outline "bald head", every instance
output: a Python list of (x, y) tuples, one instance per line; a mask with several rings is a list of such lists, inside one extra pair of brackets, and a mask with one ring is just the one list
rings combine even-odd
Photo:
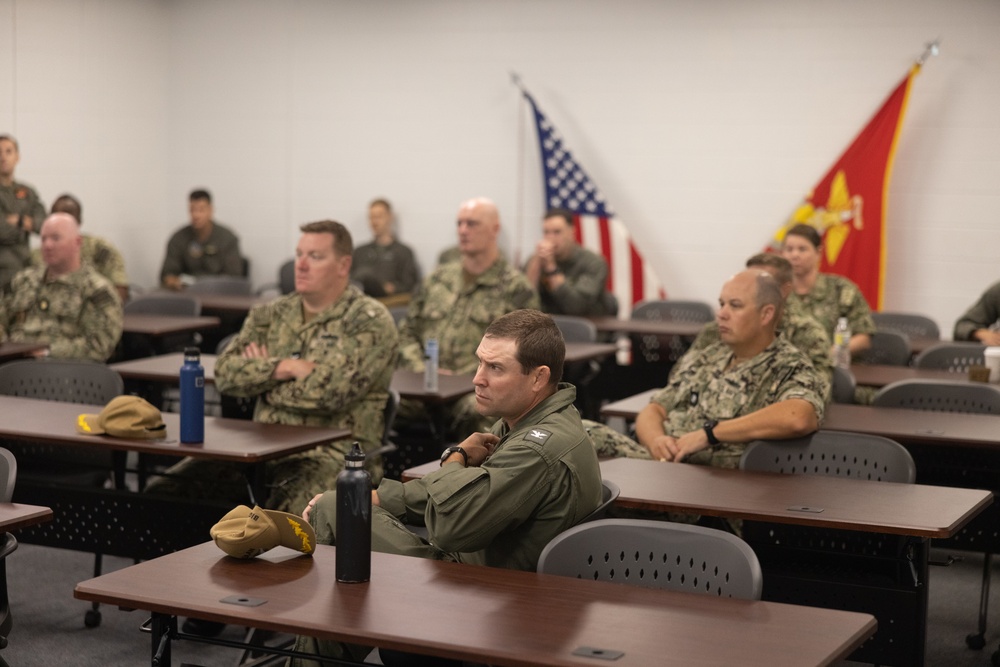
[(487, 259), (491, 264), (498, 251), (497, 242), (500, 226), (499, 214), (496, 204), (490, 199), (483, 197), (479, 197), (463, 202), (458, 213), (457, 218), (459, 249), (464, 257), (481, 257)]
[(52, 213), (44, 222), (41, 229), (41, 251), (43, 260), (47, 268), (48, 277), (57, 277), (71, 273), (80, 268), (80, 252), (82, 241), (77, 220), (72, 215), (65, 213)]

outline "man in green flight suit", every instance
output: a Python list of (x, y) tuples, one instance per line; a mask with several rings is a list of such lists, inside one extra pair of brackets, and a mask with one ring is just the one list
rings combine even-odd
[[(476, 351), (478, 365), (474, 380), (476, 408), (481, 414), (499, 418), (488, 433), (476, 432), (443, 453), (440, 468), (421, 479), (404, 483), (385, 479), (373, 493), (372, 548), (379, 551), (433, 559), (532, 571), (544, 546), (559, 533), (577, 524), (599, 506), (602, 494), (600, 469), (594, 452), (574, 405), (575, 387), (559, 382), (566, 350), (560, 331), (550, 317), (536, 310), (517, 310), (491, 322)], [(336, 493), (331, 491), (312, 499), (302, 515), (316, 527), (317, 543), (336, 544)], [(300, 636), (296, 649), (325, 656), (363, 658), (371, 649)], [(406, 529), (406, 524), (427, 527), (427, 541)], [(292, 665), (311, 665), (315, 662), (295, 660)]]
[(28, 240), (30, 233), (37, 233), (45, 217), (45, 209), (36, 192), (32, 187), (14, 180), (14, 173), (19, 160), (19, 147), (17, 142), (11, 135), (1, 134), (0, 139), (0, 290), (6, 290), (15, 274), (29, 265), (30, 255)]

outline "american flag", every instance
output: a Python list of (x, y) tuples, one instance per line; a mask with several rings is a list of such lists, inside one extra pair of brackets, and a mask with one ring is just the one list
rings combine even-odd
[(666, 299), (666, 293), (660, 280), (638, 250), (624, 224), (618, 219), (604, 197), (564, 144), (562, 139), (551, 123), (542, 113), (529, 93), (522, 91), (533, 111), (540, 146), (545, 195), (546, 208), (564, 208), (573, 212), (575, 220), (575, 233), (578, 243), (605, 258), (609, 266), (607, 290), (615, 295), (619, 304), (619, 316), (628, 318), (635, 303), (645, 300)]

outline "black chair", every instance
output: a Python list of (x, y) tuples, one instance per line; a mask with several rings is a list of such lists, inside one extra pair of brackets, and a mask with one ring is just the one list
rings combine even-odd
[(591, 513), (581, 520), (580, 524), (603, 519), (605, 517), (610, 506), (620, 495), (620, 487), (615, 483), (609, 480), (602, 479), (602, 499), (600, 505)]
[[(641, 302), (632, 310), (631, 319), (638, 320), (671, 321), (706, 323), (713, 321), (715, 312), (708, 303), (697, 301), (658, 300)], [(652, 335), (639, 336), (638, 352), (639, 357), (649, 362), (662, 361), (674, 362), (681, 357), (688, 347), (677, 336), (663, 337)]]
[[(17, 549), (17, 539), (10, 532), (5, 532), (0, 537), (0, 649), (6, 648), (8, 643), (8, 636), (13, 624), (13, 620), (10, 609), (6, 573), (6, 558)], [(8, 449), (0, 448), (0, 502), (10, 502), (13, 494), (17, 472), (17, 464), (14, 456)], [(0, 667), (7, 667), (8, 663), (0, 656)]]
[[(103, 405), (124, 392), (122, 377), (105, 365), (92, 362), (44, 359), (40, 360), (16, 360), (0, 366), (0, 394), (63, 402)], [(115, 470), (113, 482), (116, 488), (124, 488), (124, 460), (116, 466), (112, 453), (100, 448), (72, 447), (26, 442), (7, 444), (19, 461), (20, 478), (23, 483), (67, 485), (105, 488)], [(100, 624), (101, 617), (98, 603), (93, 603), (93, 608), (85, 614), (86, 627), (95, 627)], [(102, 553), (98, 550), (95, 554), (94, 577), (101, 575)]]
[(876, 364), (902, 366), (909, 365), (911, 354), (909, 339), (906, 335), (895, 331), (885, 330), (870, 334), (871, 344), (870, 348), (861, 352), (855, 356), (855, 361), (864, 364)]
[[(990, 384), (961, 381), (935, 381), (914, 379), (899, 381), (883, 387), (874, 397), (874, 406), (949, 412), (989, 414), (1000, 414), (1000, 387)], [(949, 451), (943, 454), (949, 460), (948, 465), (941, 465), (941, 453), (929, 455), (925, 465), (921, 464), (921, 470), (932, 476), (945, 476), (928, 481), (964, 487), (973, 481), (967, 478), (978, 471), (953, 458), (953, 453)], [(968, 635), (965, 640), (970, 648), (981, 649), (985, 644), (985, 635), (992, 570), (992, 552), (988, 551), (984, 553), (984, 561), (977, 632)], [(976, 518), (950, 540), (958, 548), (979, 550), (979, 546), (984, 543), (977, 534), (984, 531), (995, 532), (994, 515), (984, 514)], [(943, 348), (931, 357), (932, 362), (959, 366), (970, 361), (967, 345), (949, 344), (949, 348)], [(958, 467), (959, 483), (952, 484), (947, 476), (952, 465)], [(983, 485), (972, 488), (996, 488), (995, 484), (989, 487)], [(983, 466), (984, 472), (991, 476), (987, 467)], [(952, 351), (950, 345), (961, 345)], [(930, 352), (939, 346), (924, 351)], [(983, 346), (973, 345), (981, 350)]]
[(940, 330), (935, 321), (928, 317), (916, 314), (891, 312), (877, 312), (872, 314), (873, 319), (879, 331), (895, 331), (912, 338), (940, 339)]

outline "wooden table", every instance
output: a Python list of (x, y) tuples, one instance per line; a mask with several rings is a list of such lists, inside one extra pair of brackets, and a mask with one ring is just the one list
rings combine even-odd
[(9, 342), (0, 343), (0, 363), (21, 358), (31, 357), (34, 353), (48, 348), (48, 343), (35, 343)]
[[(373, 553), (371, 581), (363, 584), (339, 584), (334, 580), (335, 547), (320, 546), (312, 559), (279, 547), (250, 562), (226, 557), (214, 544), (208, 543), (77, 584), (74, 597), (154, 612), (153, 649), (167, 636), (164, 664), (169, 664), (169, 639), (176, 638), (176, 616), (190, 615), (228, 623), (374, 645), (435, 656), (510, 666), (594, 666), (605, 661), (572, 655), (581, 646), (624, 652), (610, 664), (623, 667), (658, 665), (825, 665), (844, 657), (876, 629), (873, 617), (863, 614), (655, 590), (617, 584)], [(223, 603), (230, 595), (262, 602), (257, 607)], [(724, 627), (724, 642), (711, 629)]]
[[(743, 520), (744, 536), (760, 558), (764, 572), (764, 597), (771, 600), (872, 612), (879, 620), (879, 633), (850, 659), (883, 664), (907, 665), (922, 664), (926, 633), (929, 540), (953, 536), (993, 502), (989, 491), (922, 485), (893, 484), (834, 477), (774, 474), (621, 458), (601, 461), (602, 477), (618, 484), (621, 490), (615, 507), (659, 513), (676, 512)], [(405, 471), (403, 479), (417, 478), (439, 467), (435, 462)]]
[(851, 365), (850, 370), (858, 385), (869, 386), (880, 388), (897, 381), (915, 379), (941, 381), (968, 381), (968, 373), (957, 373), (939, 369), (926, 369), (907, 366), (856, 364)]
[(53, 511), (48, 507), (15, 503), (0, 503), (0, 532), (7, 533), (25, 527), (52, 520)]
[(220, 322), (219, 317), (140, 314), (133, 314), (125, 313), (123, 333), (148, 336), (158, 338), (173, 334), (188, 333), (218, 327)]
[(107, 553), (136, 558), (149, 558), (174, 549), (203, 541), (209, 528), (226, 510), (199, 500), (154, 497), (125, 491), (123, 482), (124, 456), (126, 452), (217, 460), (245, 465), (254, 496), (262, 500), (266, 495), (263, 463), (348, 436), (349, 430), (266, 424), (213, 417), (205, 418), (205, 443), (187, 446), (178, 442), (180, 415), (168, 413), (162, 415), (167, 428), (167, 440), (130, 439), (78, 434), (74, 427), (80, 413), (98, 413), (103, 407), (6, 396), (0, 396), (0, 438), (71, 447), (93, 447), (120, 453), (116, 463), (117, 489), (30, 483), (26, 477), (18, 480), (15, 495), (17, 501), (52, 506), (56, 517), (50, 525), (29, 529), (24, 540), (54, 546)]

